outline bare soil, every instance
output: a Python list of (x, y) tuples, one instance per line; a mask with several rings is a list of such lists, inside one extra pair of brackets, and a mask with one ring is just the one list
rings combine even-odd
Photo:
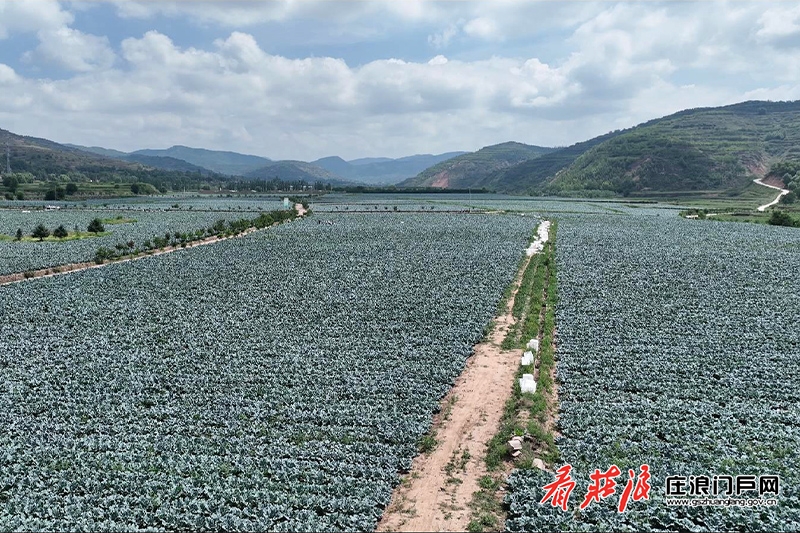
[(421, 454), (414, 459), (411, 470), (395, 491), (391, 501), (378, 525), (377, 531), (465, 531), (471, 519), (470, 503), (475, 492), (479, 489), (478, 480), (488, 473), (485, 465), (486, 445), (498, 429), (505, 403), (512, 396), (514, 376), (519, 366), (523, 349), (502, 350), (500, 346), (514, 320), (511, 311), (525, 269), (530, 261), (529, 256), (520, 269), (514, 282), (512, 294), (503, 312), (495, 318), (495, 325), (489, 339), (475, 346), (474, 351), (454, 386), (441, 402), (441, 411), (434, 419), (433, 426), (438, 444), (429, 454)]
[(436, 175), (433, 181), (430, 186), (433, 187), (447, 188), (449, 185), (449, 175), (447, 171), (443, 171)]

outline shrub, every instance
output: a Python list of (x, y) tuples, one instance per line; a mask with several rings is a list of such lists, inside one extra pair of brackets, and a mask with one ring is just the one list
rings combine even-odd
[(42, 224), (38, 224), (32, 233), (33, 238), (38, 238), (40, 242), (45, 238), (49, 236), (51, 232)]
[(796, 220), (786, 213), (781, 211), (773, 211), (773, 212), (768, 222), (771, 225), (783, 226), (794, 227), (798, 227), (798, 221)]
[(53, 236), (59, 238), (65, 238), (68, 236), (68, 232), (64, 227), (63, 225), (59, 225), (53, 232)]
[(104, 227), (101, 220), (99, 218), (95, 218), (88, 224), (87, 230), (92, 233), (100, 233), (105, 231)]
[(113, 259), (116, 255), (113, 250), (103, 247), (97, 249), (94, 259), (95, 263), (99, 264), (103, 264), (105, 260), (109, 259)]

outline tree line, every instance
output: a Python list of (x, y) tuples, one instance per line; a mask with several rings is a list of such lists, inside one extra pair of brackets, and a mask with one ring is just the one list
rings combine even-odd
[[(30, 236), (40, 241), (40, 242), (51, 235), (56, 238), (61, 239), (65, 238), (69, 236), (69, 231), (65, 228), (63, 224), (51, 231), (44, 224), (40, 223), (35, 226)], [(105, 231), (104, 225), (99, 218), (95, 218), (87, 225), (87, 232), (96, 235)], [(18, 228), (15, 234), (14, 241), (22, 241), (25, 235), (22, 229)], [(80, 231), (77, 225), (74, 228), (74, 234), (79, 235)]]

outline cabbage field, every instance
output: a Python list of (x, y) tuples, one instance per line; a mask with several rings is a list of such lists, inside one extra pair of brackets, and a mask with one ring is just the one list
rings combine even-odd
[[(185, 233), (212, 226), (218, 220), (237, 220), (243, 217), (242, 212), (209, 210), (139, 211), (103, 209), (79, 209), (74, 208), (55, 211), (32, 210), (28, 213), (21, 210), (0, 210), (0, 235), (13, 236), (18, 228), (26, 235), (30, 235), (36, 224), (44, 224), (50, 231), (62, 224), (70, 233), (76, 230), (86, 231), (88, 223), (94, 218), (111, 219), (118, 217), (135, 220), (129, 223), (115, 224), (105, 223), (105, 230), (111, 234), (61, 242), (51, 242), (0, 240), (0, 275), (52, 267), (77, 262), (91, 261), (99, 247), (113, 248), (116, 244), (131, 241), (138, 245), (156, 236), (178, 232)], [(278, 209), (279, 204), (271, 202), (261, 207)]]
[(307, 219), (212, 245), (66, 275), (0, 287), (0, 484), (0, 530), (65, 530), (212, 529), (305, 531), (374, 529), (400, 473), (407, 470), (442, 395), (449, 389), (493, 314), (535, 227), (535, 217), (431, 214), (329, 215), (330, 225)]
[[(536, 471), (516, 471), (510, 478), (508, 530), (514, 531), (569, 530), (797, 531), (800, 526), (800, 310), (800, 233), (795, 229), (749, 224), (680, 220), (673, 212), (631, 210), (631, 216), (569, 215), (560, 216), (557, 250), (559, 304), (556, 312), (561, 438), (557, 441), (564, 464), (571, 464), (576, 485), (569, 512), (539, 503), (554, 475)], [(780, 491), (776, 506), (747, 508), (668, 506), (665, 501), (666, 475), (780, 475)], [(650, 500), (630, 504), (625, 514), (616, 511), (619, 494), (579, 512), (592, 470), (617, 465), (625, 474), (617, 482), (624, 486), (629, 468), (637, 469), (647, 463), (652, 474)]]

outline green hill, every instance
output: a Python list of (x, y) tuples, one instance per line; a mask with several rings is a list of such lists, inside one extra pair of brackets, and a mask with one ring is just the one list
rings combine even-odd
[(135, 151), (131, 155), (138, 155), (170, 157), (182, 160), (192, 164), (221, 174), (243, 176), (270, 163), (270, 159), (258, 156), (237, 153), (233, 152), (202, 149), (177, 145), (166, 149), (147, 149)]
[[(9, 143), (12, 172), (29, 174), (38, 179), (46, 180), (63, 176), (87, 179), (102, 179), (108, 177), (132, 174), (142, 170), (142, 164), (103, 156), (41, 138), (17, 135), (5, 130), (0, 130), (0, 146)], [(5, 165), (5, 157), (3, 157), (3, 168)]]
[(270, 180), (275, 179), (288, 182), (302, 181), (312, 184), (319, 181), (327, 184), (336, 185), (352, 185), (352, 183), (345, 181), (338, 176), (320, 167), (303, 161), (285, 160), (273, 162), (245, 174), (245, 178), (256, 180)]
[(558, 170), (548, 169), (546, 179), (521, 166), (496, 177), (497, 190), (537, 192), (572, 195), (599, 194), (645, 195), (663, 192), (722, 191), (732, 194), (748, 186), (752, 178), (765, 175), (771, 165), (787, 160), (800, 160), (800, 102), (773, 102), (752, 101), (722, 107), (691, 109), (648, 122), (628, 130), (617, 132), (590, 147), (571, 163)]
[(478, 188), (490, 176), (498, 171), (543, 155), (553, 151), (553, 149), (514, 142), (508, 142), (485, 147), (477, 151), (458, 156), (439, 163), (423, 171), (415, 177), (404, 181), (398, 185), (402, 187)]
[(213, 172), (203, 167), (198, 166), (177, 158), (166, 156), (149, 156), (141, 154), (132, 153), (125, 156), (125, 160), (136, 162), (150, 167), (168, 170), (174, 170), (198, 173), (202, 175), (212, 175)]
[(114, 149), (109, 149), (97, 146), (91, 146), (91, 147), (79, 145), (68, 143), (63, 143), (63, 145), (71, 148), (75, 148), (83, 151), (88, 152), (107, 157), (114, 158), (123, 159), (130, 154)]
[[(202, 183), (219, 183), (220, 176), (203, 176), (201, 170), (182, 161), (157, 158), (159, 165), (155, 165), (153, 160), (133, 161), (100, 155), (72, 146), (64, 145), (45, 139), (19, 135), (0, 129), (0, 147), (9, 142), (11, 171), (24, 192), (36, 196), (42, 194), (47, 190), (58, 188), (69, 182), (81, 184), (79, 188), (84, 195), (112, 195), (127, 188), (119, 184), (134, 183), (148, 183), (161, 190), (173, 189), (178, 190), (188, 186), (198, 187)], [(3, 194), (9, 194), (14, 191), (3, 189)], [(3, 170), (5, 166), (5, 157), (1, 157)]]
[(337, 157), (327, 157), (312, 162), (312, 164), (323, 168), (345, 179), (361, 182), (370, 185), (392, 185), (414, 176), (429, 167), (438, 163), (456, 157), (466, 152), (450, 152), (442, 154), (420, 154), (393, 159), (387, 158), (366, 158), (349, 162)]
[(476, 187), (516, 193), (525, 193), (539, 187), (560, 170), (569, 166), (581, 155), (593, 147), (620, 134), (620, 132), (613, 132), (567, 147), (554, 149), (553, 151), (491, 174), (482, 181), (475, 184)]

